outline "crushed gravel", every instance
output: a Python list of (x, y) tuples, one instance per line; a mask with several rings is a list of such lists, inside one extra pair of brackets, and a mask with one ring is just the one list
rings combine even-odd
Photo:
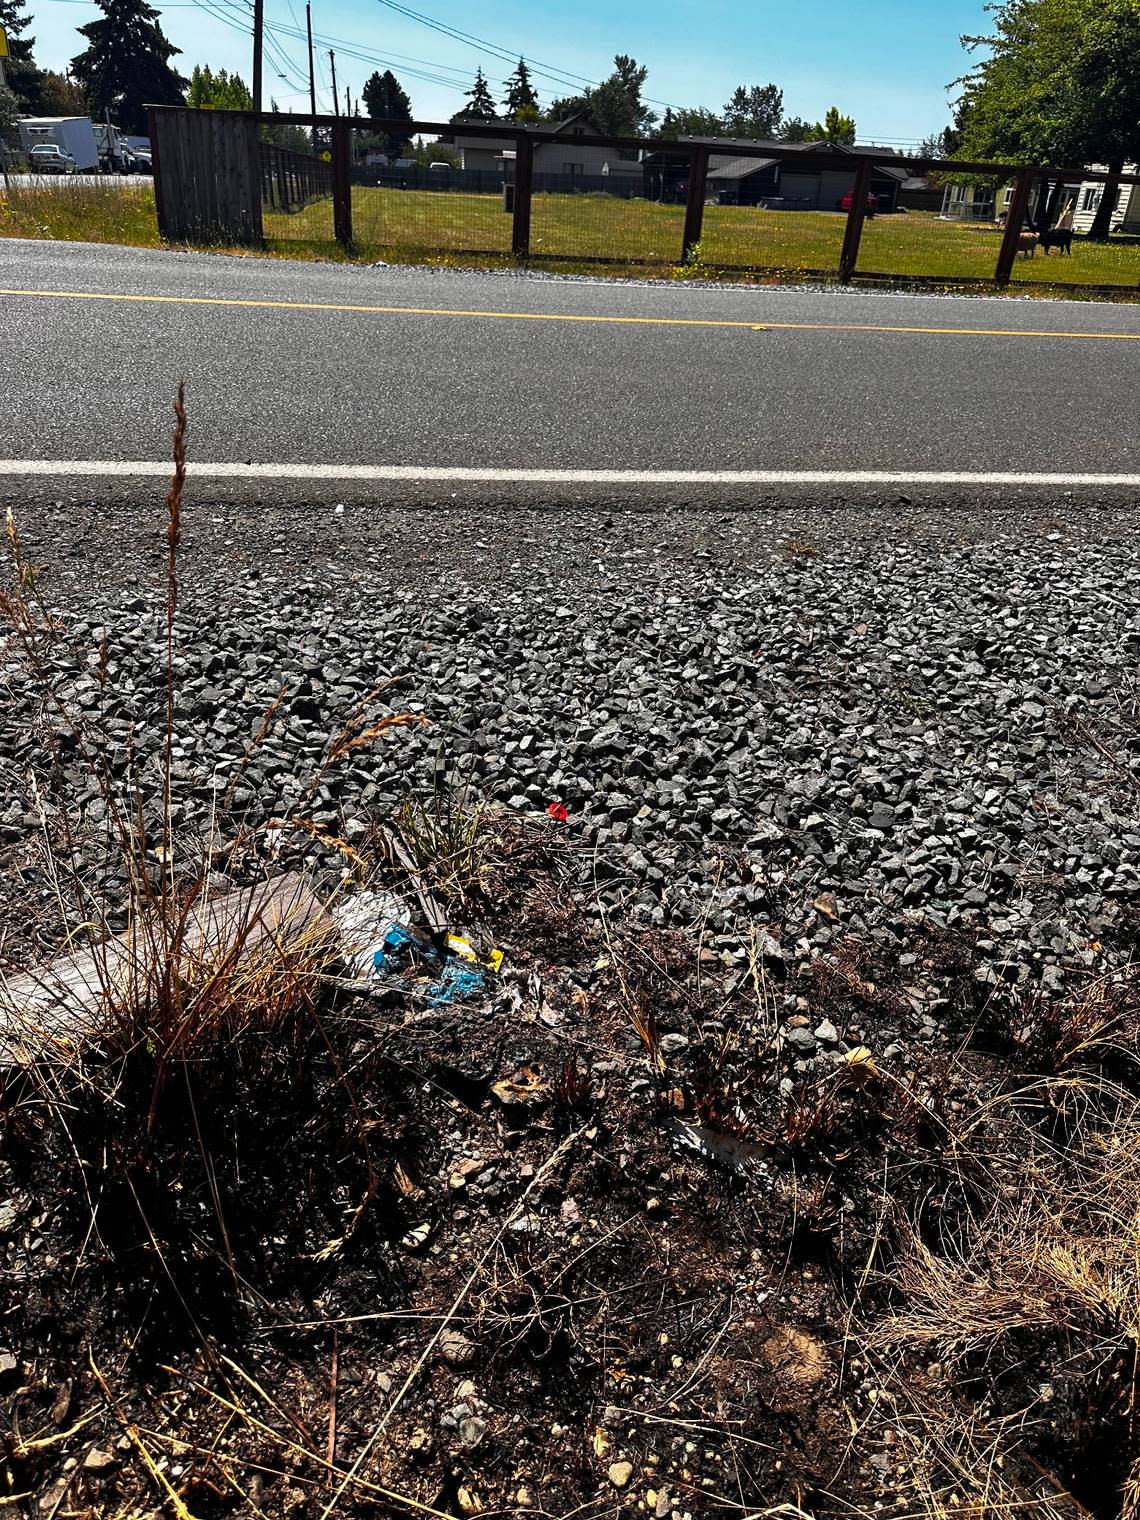
[[(236, 816), (274, 816), (297, 798), (343, 720), (375, 686), (401, 675), (377, 710), (423, 711), (431, 727), (399, 731), (330, 772), (308, 811), (350, 840), (403, 796), (445, 779), (528, 813), (564, 803), (582, 877), (611, 912), (656, 926), (697, 928), (728, 947), (746, 925), (771, 920), (783, 958), (807, 959), (839, 934), (867, 935), (901, 955), (917, 924), (968, 935), (988, 980), (1051, 991), (1130, 958), (1140, 900), (1139, 562), (1136, 509), (1072, 499), (1017, 506), (882, 499), (720, 511), (570, 508), (557, 514), (508, 506), (324, 504), (290, 507), (197, 504), (189, 511), (181, 560), (176, 767), (179, 824), (198, 829), (283, 683), (289, 692), (231, 799)], [(31, 558), (46, 566), (41, 589), (86, 668), (58, 656), (69, 699), (100, 729), (120, 777), (133, 761), (153, 791), (163, 739), (163, 525), (156, 508), (43, 498), (21, 518)], [(28, 777), (51, 770), (42, 735), (50, 724), (10, 644), (0, 667), (0, 854), (15, 864), (35, 823)], [(68, 750), (60, 752), (64, 793), (97, 825), (103, 804)], [(0, 909), (11, 925), (46, 885), (31, 874)], [(107, 631), (107, 682), (97, 681), (97, 646)], [(804, 1051), (827, 1035), (802, 1031)]]

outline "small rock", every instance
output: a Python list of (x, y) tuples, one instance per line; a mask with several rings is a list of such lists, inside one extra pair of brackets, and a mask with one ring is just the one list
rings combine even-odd
[(450, 1366), (463, 1367), (471, 1365), (475, 1358), (475, 1346), (466, 1336), (457, 1331), (446, 1331), (439, 1341), (439, 1354)]
[(798, 1055), (809, 1055), (815, 1052), (816, 1046), (816, 1037), (808, 1028), (790, 1028), (783, 1035), (783, 1044)]
[(83, 1461), (84, 1470), (93, 1474), (99, 1474), (107, 1472), (117, 1465), (118, 1460), (114, 1454), (102, 1448), (94, 1447), (86, 1455)]
[(485, 1435), (487, 1428), (486, 1422), (478, 1416), (470, 1415), (460, 1420), (458, 1428), (460, 1438), (466, 1448), (473, 1449), (479, 1445)]
[(634, 1472), (633, 1464), (627, 1461), (618, 1461), (610, 1465), (608, 1469), (609, 1480), (616, 1489), (624, 1489), (630, 1481)]

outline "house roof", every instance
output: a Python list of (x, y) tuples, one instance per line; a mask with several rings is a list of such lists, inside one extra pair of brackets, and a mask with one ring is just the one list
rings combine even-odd
[[(576, 113), (557, 122), (511, 123), (498, 118), (493, 121), (471, 118), (465, 120), (455, 121), (451, 124), (456, 130), (457, 134), (472, 138), (477, 137), (481, 127), (496, 127), (509, 126), (513, 130), (520, 132), (544, 132), (561, 133), (577, 122), (587, 122), (587, 118), (581, 113)], [(492, 141), (503, 141), (496, 139)]]
[(757, 139), (745, 139), (716, 136), (685, 136), (677, 138), (678, 143), (708, 146), (722, 152), (731, 152), (734, 148), (765, 149), (779, 149), (783, 151), (798, 151), (821, 147), (819, 143), (788, 144), (773, 140)]
[(732, 180), (743, 179), (773, 166), (777, 161), (773, 159), (768, 159), (738, 156), (731, 158), (708, 171), (707, 179)]
[[(722, 151), (730, 151), (734, 148), (778, 149), (783, 153), (816, 153), (831, 152), (848, 156), (862, 156), (888, 154), (894, 151), (871, 145), (849, 145), (829, 143), (823, 139), (796, 143), (785, 143), (762, 139), (755, 140), (704, 136), (687, 136), (677, 139), (681, 143), (698, 144)], [(875, 173), (901, 182), (909, 177), (909, 171), (901, 168), (876, 167)], [(757, 167), (765, 166), (773, 160), (753, 160)], [(744, 177), (738, 173), (731, 177)], [(721, 173), (720, 178), (730, 177)]]

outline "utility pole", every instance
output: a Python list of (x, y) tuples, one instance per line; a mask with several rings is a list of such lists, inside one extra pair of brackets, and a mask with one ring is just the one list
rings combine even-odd
[[(306, 2), (306, 23), (308, 52), (309, 86), (311, 114), (315, 119), (317, 113), (314, 68), (311, 17), (311, 5)], [(312, 128), (312, 147), (315, 155), (317, 149), (317, 129), (314, 121)]]
[(263, 109), (263, 87), (262, 83), (263, 69), (264, 9), (264, 0), (254, 0), (253, 41), (252, 96), (254, 112), (260, 113)]
[(335, 51), (330, 48), (329, 53), (332, 84), (332, 92), (334, 112), (334, 116), (339, 116), (339, 102), (337, 88), (335, 69)]
[[(0, 25), (0, 92), (6, 88), (6, 83), (3, 59), (9, 55), (9, 49), (6, 29)], [(8, 167), (8, 151), (6, 145), (0, 140), (0, 171), (6, 191), (10, 186)]]
[(346, 85), (346, 90), (345, 113), (346, 117), (351, 117), (352, 114), (351, 107), (350, 86)]

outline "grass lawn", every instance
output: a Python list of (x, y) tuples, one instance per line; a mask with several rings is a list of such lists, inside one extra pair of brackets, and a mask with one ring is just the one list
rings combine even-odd
[[(399, 257), (401, 253), (442, 254), (472, 251), (508, 254), (512, 223), (498, 196), (356, 187), (353, 192), (354, 233), (360, 245)], [(533, 199), (531, 248), (535, 254), (579, 259), (646, 260), (671, 265), (680, 263), (684, 207), (591, 194), (578, 196), (538, 194)], [(784, 212), (710, 205), (706, 208), (700, 249), (702, 263), (816, 271), (837, 269), (844, 231), (845, 215), (835, 212)], [(1002, 235), (990, 224), (946, 222), (931, 214), (909, 213), (875, 218), (866, 222), (858, 265), (859, 272), (929, 276), (948, 280), (993, 278)], [(1072, 259), (1038, 253), (1032, 260), (1017, 258), (1014, 281), (1140, 286), (1140, 241), (1115, 240), (1104, 246), (1077, 240)], [(265, 215), (265, 231), (270, 238), (311, 240), (331, 235), (331, 211), (326, 201), (294, 214)]]
[[(702, 266), (751, 266), (784, 271), (836, 271), (846, 218), (837, 212), (783, 212), (714, 205), (706, 208), (698, 263), (680, 271), (684, 207), (598, 195), (537, 195), (532, 203), (532, 253), (584, 266), (592, 259), (607, 259), (616, 271), (635, 270), (645, 262), (675, 273), (699, 274)], [(512, 223), (498, 196), (424, 191), (404, 191), (357, 186), (352, 190), (356, 257), (458, 263), (471, 253), (509, 259)], [(159, 246), (152, 189), (112, 180), (92, 185), (23, 185), (15, 177), (7, 194), (0, 194), (0, 235)], [(865, 225), (858, 267), (859, 273), (926, 276), (947, 281), (993, 278), (1001, 235), (987, 224), (946, 222), (929, 213), (877, 217)], [(1018, 289), (1049, 284), (1132, 287), (1140, 291), (1140, 239), (1115, 238), (1107, 245), (1076, 239), (1072, 258), (1040, 255), (1016, 261), (1012, 284)], [(341, 257), (333, 241), (332, 201), (326, 197), (293, 214), (265, 211), (264, 224), (269, 252), (284, 256)]]

